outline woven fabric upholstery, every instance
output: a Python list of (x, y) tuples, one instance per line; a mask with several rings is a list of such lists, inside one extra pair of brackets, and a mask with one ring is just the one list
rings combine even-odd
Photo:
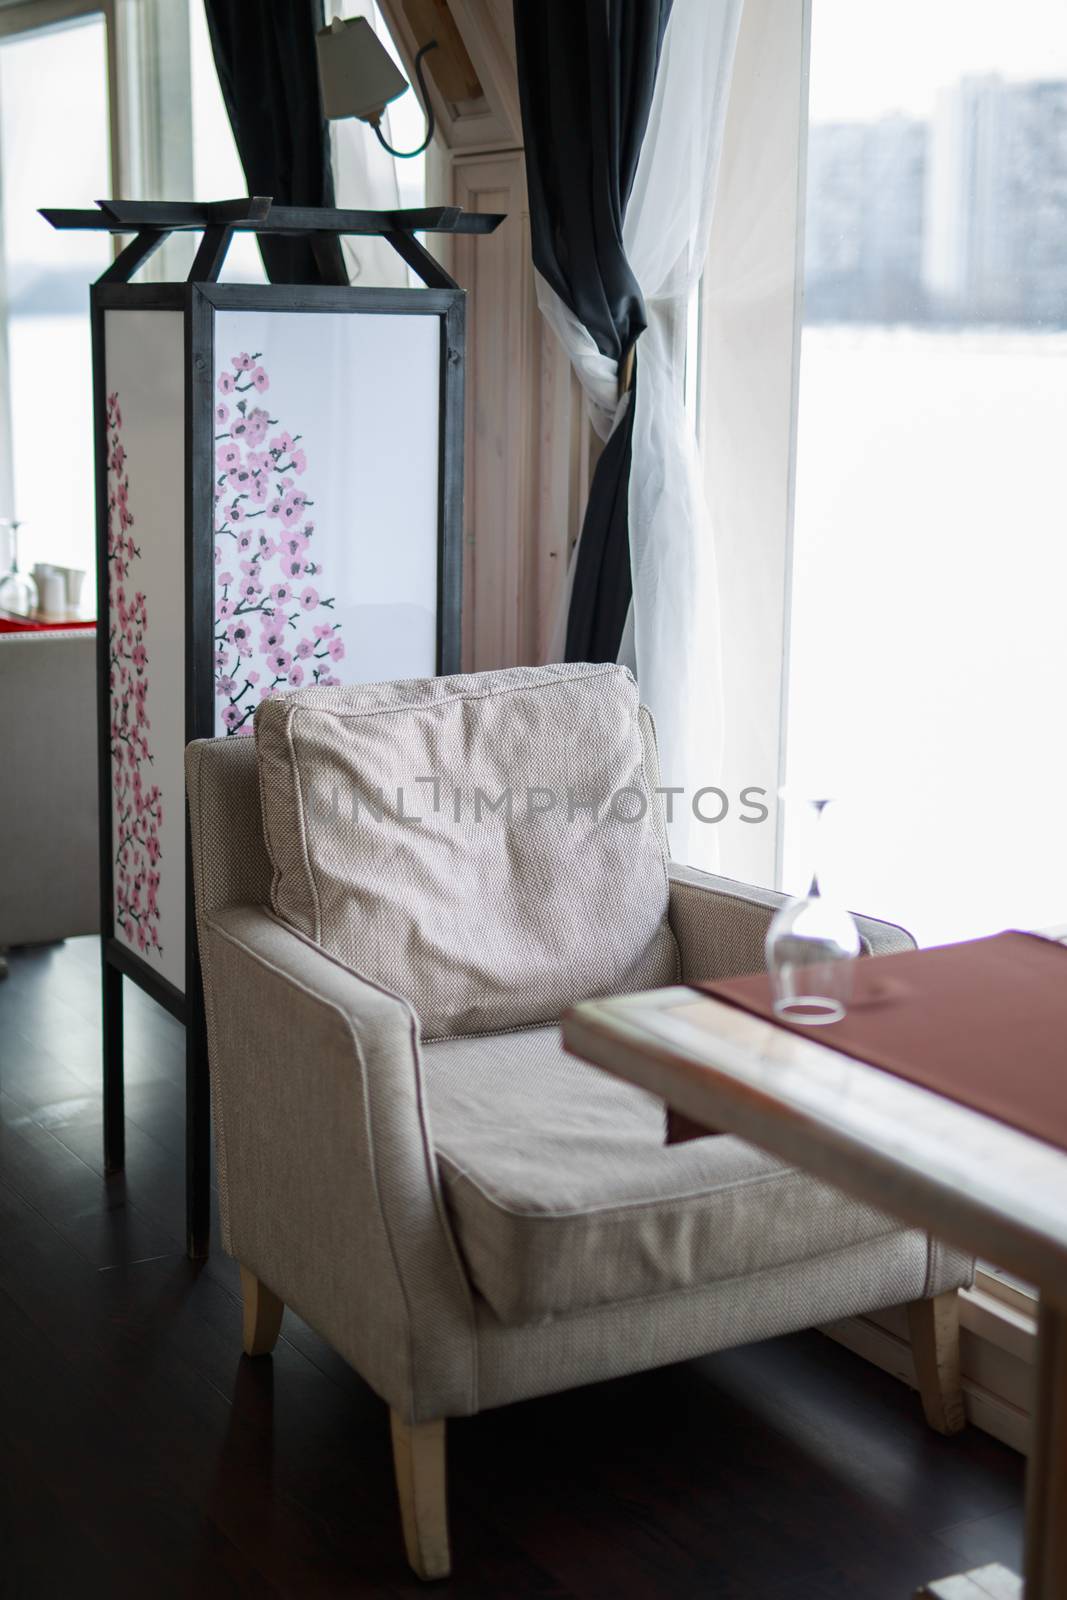
[(704, 1355), (711, 1352), (929, 1296), (971, 1283), (974, 1262), (955, 1251), (931, 1251), (926, 1235), (918, 1229), (898, 1231), (815, 1258), (690, 1290), (585, 1310), (522, 1327), (506, 1326), (483, 1302), (477, 1302), (479, 1406), (487, 1408)]
[[(344, 967), (264, 909), (270, 890), (270, 863), (262, 843), (255, 755), (246, 739), (194, 743), (187, 753), (191, 830), (225, 1246), (328, 1340), (406, 1421), (456, 1416), (930, 1294), (970, 1281), (973, 1263), (913, 1230), (900, 1229), (791, 1262), (664, 1293), (646, 1294), (509, 1325), (474, 1287), (457, 1238), (458, 1211), (439, 1178), (448, 1161), (435, 1141), (457, 1148), (457, 1128), (473, 1112), (472, 1081), (485, 1081), (495, 1050), (512, 1090), (506, 1117), (525, 1106), (535, 1142), (546, 1126), (537, 1099), (558, 1094), (559, 1051), (549, 1032), (422, 1045), (410, 1005)], [(654, 1102), (605, 1078), (616, 1147), (659, 1161), (662, 1111)], [(561, 1150), (582, 1133), (586, 1111), (575, 1097)], [(578, 1194), (587, 1177), (571, 1169), (566, 1194)], [(701, 888), (692, 904), (707, 907), (714, 899)], [(655, 774), (651, 742), (645, 752), (648, 773)]]
[[(264, 825), (273, 866), (272, 903), (279, 916), (348, 965), (411, 1000), (426, 1037), (470, 1034), (552, 1020), (580, 999), (667, 983), (678, 975), (677, 948), (667, 920), (666, 862), (633, 679), (621, 667), (563, 665), (391, 684), (306, 690), (260, 705), (255, 720)], [(511, 797), (512, 814), (487, 808), (503, 794)]]
[[(764, 940), (771, 918), (788, 897), (776, 891), (755, 887), (672, 862), (670, 866), (670, 919), (681, 953), (681, 977), (688, 982), (723, 979), (765, 970)], [(913, 937), (899, 926), (858, 915), (856, 920), (864, 953), (877, 955), (915, 948)]]
[(733, 1136), (666, 1146), (663, 1102), (563, 1052), (557, 1029), (538, 1029), (492, 1038), (444, 1041), (424, 1046), (424, 1068), (433, 1140), (454, 1226), (472, 1282), (504, 1323), (519, 1324), (606, 1303), (649, 1297), (807, 1260), (901, 1230), (896, 1220), (782, 1164)]
[[(211, 1063), (219, 1060), (213, 1039), (216, 1002), (223, 1007), (228, 1001), (219, 996), (216, 975), (206, 967), (204, 920), (223, 907), (260, 906), (269, 900), (271, 869), (263, 836), (255, 753), (251, 739), (232, 737), (192, 742), (186, 749), (185, 766), (190, 822), (191, 852), (199, 947), (204, 968), (204, 990)], [(231, 1251), (227, 1158), (219, 1072), (211, 1069), (210, 1084), (216, 1147), (221, 1229), (224, 1247)]]
[(193, 830), (193, 862), (198, 914), (209, 915), (225, 907), (270, 904), (271, 866), (264, 839), (255, 750), (250, 738), (226, 737), (192, 742), (186, 752), (186, 779)]
[(412, 1420), (477, 1409), (476, 1349), (471, 1295), (446, 1216), (428, 1139), (414, 1015), (407, 1003), (356, 976), (265, 911), (236, 907), (205, 919), (201, 933), (205, 971), (210, 973), (209, 1048), (221, 1117), (217, 1134), (228, 1177), (227, 1248), (345, 1356), (390, 1405)]

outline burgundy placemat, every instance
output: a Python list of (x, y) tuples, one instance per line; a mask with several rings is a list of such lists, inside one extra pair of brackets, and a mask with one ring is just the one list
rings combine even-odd
[(860, 960), (855, 964), (853, 1000), (844, 1019), (815, 1027), (792, 1023), (775, 1015), (767, 974), (693, 986), (804, 1036), (925, 1087), (1067, 1151), (1067, 946), (1039, 936), (1012, 931), (978, 940)]

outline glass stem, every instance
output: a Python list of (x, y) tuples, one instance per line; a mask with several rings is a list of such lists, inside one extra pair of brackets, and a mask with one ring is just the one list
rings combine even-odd
[(827, 798), (817, 799), (812, 802), (816, 816), (813, 841), (813, 855), (815, 859), (810, 886), (808, 892), (808, 898), (819, 898), (821, 894), (818, 878), (818, 861), (820, 849), (822, 830), (822, 820), (825, 809), (829, 802)]

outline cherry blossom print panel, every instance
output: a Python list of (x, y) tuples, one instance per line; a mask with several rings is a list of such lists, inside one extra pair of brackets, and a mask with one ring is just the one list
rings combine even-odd
[(107, 395), (106, 435), (108, 488), (107, 535), (109, 606), (110, 753), (114, 805), (113, 862), (116, 930), (141, 954), (162, 957), (159, 898), (163, 807), (159, 783), (154, 781), (149, 694), (150, 650), (148, 604), (137, 577), (142, 553), (134, 535), (135, 519), (131, 507), (126, 448), (123, 443), (121, 402), (117, 391)]
[(234, 353), (216, 377), (214, 404), (214, 531), (215, 587), (214, 654), (217, 732), (235, 735), (251, 734), (254, 709), (263, 700), (302, 686), (338, 684), (346, 647), (335, 612), (336, 601), (318, 558), (312, 480), (305, 440), (291, 417), (274, 417), (270, 377), (260, 352)]

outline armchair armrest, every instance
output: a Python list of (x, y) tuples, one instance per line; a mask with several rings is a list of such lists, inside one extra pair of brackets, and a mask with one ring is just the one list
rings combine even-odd
[(201, 919), (200, 932), (225, 1248), (336, 1347), (397, 1412), (410, 1421), (468, 1413), (476, 1408), (473, 1315), (470, 1292), (445, 1212), (423, 1102), (417, 1019), (405, 1001), (350, 971), (262, 908), (226, 908)]
[[(671, 862), (669, 866), (670, 895), (669, 918), (680, 949), (683, 980), (721, 979), (765, 970), (764, 937), (774, 913), (789, 897), (779, 892), (750, 885)], [(875, 955), (914, 948), (915, 940), (899, 926), (862, 916), (856, 916), (864, 953)]]

